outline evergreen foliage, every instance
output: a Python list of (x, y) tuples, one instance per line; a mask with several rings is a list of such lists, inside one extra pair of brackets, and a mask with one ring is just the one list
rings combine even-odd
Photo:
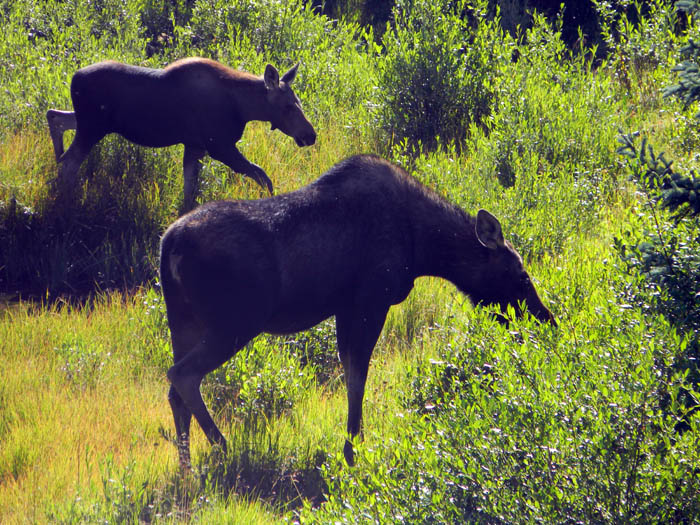
[[(664, 153), (656, 154), (645, 136), (638, 147), (636, 141), (639, 133), (619, 135), (618, 140), (621, 144), (617, 151), (628, 159), (627, 165), (634, 179), (641, 187), (649, 205), (654, 224), (654, 232), (630, 247), (619, 241), (618, 247), (630, 266), (639, 269), (651, 285), (659, 287), (658, 305), (676, 323), (683, 329), (700, 330), (700, 178), (693, 169), (686, 174), (674, 171), (673, 162), (666, 159)], [(679, 74), (679, 82), (665, 89), (664, 95), (679, 97), (686, 107), (700, 100), (700, 71), (698, 67), (700, 48), (689, 35), (687, 44), (681, 48), (681, 54), (688, 58), (672, 69)], [(700, 14), (700, 3), (696, 0), (678, 1), (675, 9), (689, 13), (696, 17)], [(656, 205), (669, 212), (670, 216), (657, 212)], [(696, 25), (691, 25), (691, 34), (698, 31)], [(693, 365), (696, 377), (698, 367)]]
[[(700, 59), (700, 44), (694, 40), (691, 36), (685, 46), (681, 48), (681, 54), (685, 59), (674, 67), (673, 71), (677, 72), (679, 78), (677, 83), (667, 87), (664, 91), (665, 95), (678, 97), (686, 107), (699, 100), (700, 100), (700, 71), (699, 67)], [(700, 2), (697, 0), (681, 0), (676, 3), (676, 9), (687, 13), (691, 16), (697, 18), (700, 14)], [(700, 117), (700, 112), (695, 116)], [(695, 38), (699, 36), (696, 33)]]
[[(700, 217), (700, 178), (692, 171), (687, 175), (676, 172), (663, 153), (656, 154), (645, 137), (637, 146), (638, 134), (621, 134), (619, 138), (620, 146), (617, 152), (628, 159), (628, 168), (645, 195), (653, 225), (644, 235), (628, 233), (628, 245), (618, 240), (618, 248), (629, 267), (642, 272), (650, 286), (656, 287), (655, 305), (683, 330), (700, 331)], [(659, 208), (669, 211), (671, 215), (662, 212)]]
[(663, 152), (658, 155), (654, 153), (653, 146), (649, 144), (646, 138), (642, 138), (639, 148), (635, 140), (640, 133), (621, 134), (619, 138), (621, 145), (618, 149), (618, 153), (627, 157), (631, 162), (630, 167), (636, 180), (646, 188), (655, 194), (653, 199), (659, 202), (662, 207), (673, 213), (673, 218), (678, 221), (700, 215), (700, 179), (692, 169), (688, 175), (685, 175), (674, 171), (672, 167), (673, 162), (666, 160)]

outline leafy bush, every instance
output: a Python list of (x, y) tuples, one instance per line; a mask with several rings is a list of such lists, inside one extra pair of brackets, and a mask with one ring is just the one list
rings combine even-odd
[(227, 2), (216, 0), (208, 0), (196, 3), (188, 30), (191, 34), (194, 46), (212, 49), (221, 48), (228, 42), (236, 43), (239, 50), (248, 50), (249, 56), (261, 55), (276, 64), (284, 64), (290, 60), (295, 60), (306, 48), (322, 42), (333, 31), (330, 20), (315, 13), (302, 2), (267, 0), (260, 1), (242, 0)]
[(417, 149), (419, 143), (429, 149), (434, 149), (439, 140), (446, 144), (453, 142), (461, 143), (468, 135), (471, 125), (482, 125), (492, 110), (499, 67), (504, 58), (504, 37), (496, 22), (487, 20), (485, 2), (477, 2), (475, 6), (465, 0), (456, 1), (398, 0), (394, 8), (393, 23), (383, 36), (384, 51), (379, 64), (379, 124), (391, 142), (408, 141), (409, 145)]
[(159, 374), (165, 374), (173, 363), (170, 339), (170, 332), (167, 320), (167, 313), (164, 300), (160, 290), (160, 284), (156, 283), (154, 287), (144, 290), (142, 294), (136, 296), (141, 311), (135, 320), (138, 328), (135, 337), (139, 346), (137, 353), (143, 360), (143, 364), (157, 370)]
[(3, 95), (0, 99), (0, 111), (6, 123), (0, 133), (13, 131), (30, 122), (34, 127), (45, 126), (45, 111), (49, 108), (68, 108), (70, 79), (77, 68), (108, 57), (137, 64), (141, 63), (145, 45), (141, 30), (138, 6), (141, 0), (107, 0), (96, 4), (76, 1), (52, 2), (41, 0), (22, 0), (17, 2), (4, 2), (0, 14), (0, 24), (6, 29), (5, 36), (0, 43), (0, 75), (3, 79)]
[(74, 387), (80, 390), (84, 390), (94, 388), (101, 379), (100, 377), (106, 361), (111, 357), (109, 352), (87, 346), (81, 341), (65, 341), (61, 346), (54, 349), (64, 364), (60, 368), (65, 374), (66, 380)]
[[(663, 153), (657, 155), (645, 137), (637, 146), (638, 133), (620, 135), (618, 153), (626, 157), (628, 170), (640, 189), (644, 199), (644, 211), (640, 213), (636, 224), (615, 240), (615, 246), (630, 272), (640, 276), (639, 289), (630, 295), (637, 304), (666, 316), (680, 330), (693, 335), (678, 351), (671, 369), (687, 376), (689, 382), (695, 387), (700, 383), (700, 368), (697, 361), (700, 356), (700, 341), (697, 335), (700, 328), (700, 215), (700, 180), (692, 170), (687, 174), (676, 172)], [(666, 96), (676, 96), (682, 100), (686, 108), (700, 98), (696, 85), (699, 77), (697, 67), (698, 48), (691, 36), (697, 34), (698, 27), (695, 18), (689, 18), (689, 36), (681, 52), (687, 58), (672, 70), (679, 72), (679, 82), (663, 90)], [(658, 11), (655, 24), (674, 25), (676, 20), (668, 5), (663, 8), (659, 2), (653, 2), (652, 11)], [(691, 389), (677, 394), (687, 410), (696, 409), (698, 402)], [(695, 0), (677, 2), (676, 9), (697, 15), (700, 6)], [(662, 41), (676, 43), (678, 39), (671, 37)], [(678, 428), (688, 428), (684, 420)], [(688, 142), (692, 145), (694, 132)]]
[(191, 19), (193, 7), (199, 2), (195, 0), (143, 0), (140, 11), (144, 36), (149, 40), (146, 44), (146, 54), (150, 56), (157, 53), (162, 53), (169, 47), (173, 45), (175, 37), (175, 27), (184, 25)]
[(669, 74), (664, 67), (676, 51), (678, 43), (685, 38), (673, 2), (666, 0), (637, 0), (620, 5), (613, 2), (595, 2), (601, 24), (601, 35), (608, 54), (603, 65), (612, 72), (625, 92), (637, 96), (639, 105), (654, 110), (660, 106), (660, 100), (657, 96), (660, 77)]
[[(686, 376), (689, 383), (696, 389), (700, 383), (700, 266), (700, 182), (693, 172), (688, 175), (675, 172), (663, 153), (656, 155), (651, 145), (644, 138), (638, 148), (636, 141), (637, 134), (623, 135), (618, 138), (621, 144), (618, 152), (628, 158), (627, 166), (646, 198), (645, 211), (639, 214), (638, 224), (626, 230), (622, 237), (615, 239), (615, 246), (629, 272), (640, 276), (639, 290), (631, 292), (631, 299), (643, 308), (655, 311), (669, 319), (681, 331), (689, 334), (690, 338), (676, 352), (670, 370)], [(699, 400), (691, 388), (680, 391), (677, 396), (685, 408), (678, 413), (695, 410)], [(678, 427), (685, 430), (688, 426), (684, 416)]]
[[(469, 150), (460, 153), (456, 147), (441, 146), (437, 151), (415, 156), (401, 155), (406, 148), (395, 148), (393, 156), (428, 184), (470, 211), (485, 207), (499, 217), (509, 238), (526, 258), (537, 258), (547, 253), (557, 253), (579, 231), (597, 231), (608, 202), (618, 198), (622, 180), (613, 143), (616, 132), (616, 123), (623, 104), (614, 97), (615, 88), (608, 75), (594, 74), (589, 60), (584, 56), (572, 54), (562, 41), (558, 30), (541, 17), (535, 17), (533, 26), (514, 47), (517, 60), (507, 66), (509, 74), (498, 79), (496, 102), (486, 130), (474, 129), (468, 142)], [(606, 136), (611, 144), (603, 142)]]
[[(673, 71), (678, 73), (678, 81), (677, 83), (667, 87), (664, 91), (667, 96), (675, 96), (679, 98), (686, 107), (700, 99), (700, 72), (698, 65), (700, 58), (700, 45), (695, 41), (698, 37), (698, 28), (697, 24), (690, 24), (691, 34), (686, 45), (681, 50), (681, 54), (685, 59), (674, 67)], [(676, 4), (676, 9), (687, 13), (696, 20), (700, 14), (700, 3), (696, 0), (679, 0)], [(700, 112), (695, 116), (700, 118)]]
[(264, 419), (276, 417), (292, 408), (292, 406), (306, 395), (314, 383), (314, 376), (312, 367), (303, 367), (295, 355), (280, 350), (276, 344), (270, 344), (263, 338), (257, 338), (234, 356), (230, 361), (207, 376), (205, 383), (210, 390), (213, 398), (212, 411), (218, 412), (233, 399), (233, 417), (254, 420), (260, 417)]
[[(676, 348), (685, 341), (663, 322), (649, 324), (638, 310), (622, 308), (612, 299), (608, 305), (586, 301), (565, 333), (524, 320), (506, 332), (480, 313), (467, 324), (453, 317), (450, 325), (434, 329), (422, 344), (436, 347), (437, 356), (406, 371), (409, 380), (404, 394), (405, 412), (390, 440), (374, 439), (372, 446), (359, 446), (357, 466), (349, 472), (332, 461), (326, 466), (329, 479), (329, 501), (320, 509), (302, 516), (310, 522), (377, 523), (397, 522), (420, 523), (681, 523), (684, 518), (700, 513), (696, 493), (700, 488), (695, 469), (698, 461), (697, 418), (688, 419), (693, 432), (677, 433), (678, 413), (686, 413), (679, 396), (688, 387), (682, 375), (670, 369)], [(628, 277), (613, 267), (590, 276), (591, 291), (604, 283), (618, 287)]]
[[(297, 360), (302, 368), (309, 367), (319, 385), (342, 386), (343, 382), (338, 380), (342, 374), (342, 369), (337, 351), (337, 343), (334, 319), (329, 319), (303, 332), (281, 338), (281, 342), (285, 352), (289, 353), (291, 357)], [(280, 339), (271, 337), (271, 343), (278, 339), (277, 345)]]
[(488, 144), (492, 158), (492, 167), (501, 184), (507, 187), (514, 185), (517, 177), (536, 171), (545, 172), (559, 172), (561, 165), (578, 172), (587, 172), (608, 164), (607, 153), (612, 159), (612, 152), (602, 151), (591, 157), (591, 152), (597, 148), (599, 133), (608, 131), (610, 127), (594, 130), (590, 121), (605, 123), (615, 119), (615, 103), (612, 97), (613, 90), (609, 79), (603, 76), (591, 77), (592, 66), (590, 60), (582, 53), (577, 55), (567, 48), (561, 37), (561, 19), (552, 25), (542, 16), (536, 15), (530, 28), (515, 48), (516, 62), (510, 66), (510, 74), (502, 79), (498, 88), (497, 105), (493, 118), (489, 120)]

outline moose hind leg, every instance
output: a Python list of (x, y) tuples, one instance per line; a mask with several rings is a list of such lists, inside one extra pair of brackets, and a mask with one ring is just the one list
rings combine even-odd
[[(226, 442), (224, 437), (213, 420), (201, 396), (200, 387), (202, 380), (207, 373), (217, 367), (219, 363), (215, 365), (207, 357), (207, 345), (204, 341), (188, 355), (168, 370), (167, 375), (173, 388), (184, 405), (198, 422), (211, 444), (220, 444), (225, 451)], [(202, 367), (207, 360), (212, 363)]]
[(104, 135), (94, 136), (87, 133), (78, 128), (72, 143), (59, 160), (59, 181), (62, 191), (67, 192), (73, 191), (76, 185), (79, 170), (84, 160), (86, 159), (92, 148)]
[[(204, 337), (204, 331), (183, 296), (172, 274), (174, 266), (168, 263), (161, 270), (161, 278), (165, 300), (167, 307), (168, 324), (170, 328), (174, 363), (180, 362), (187, 354), (193, 350)], [(168, 397), (171, 407), (175, 426), (178, 452), (181, 469), (186, 470), (191, 468), (189, 441), (192, 412), (173, 385), (170, 385)], [(166, 254), (164, 261), (171, 261), (172, 254)]]
[(63, 135), (66, 130), (77, 128), (77, 122), (74, 112), (54, 110), (52, 109), (47, 111), (46, 116), (49, 127), (50, 134), (53, 145), (56, 161), (58, 162), (64, 152), (63, 139)]
[(182, 469), (188, 469), (191, 467), (189, 443), (190, 428), (192, 413), (174, 387), (171, 385), (168, 396), (172, 411), (175, 425), (179, 460)]
[(201, 395), (200, 386), (205, 375), (217, 368), (230, 358), (237, 351), (247, 343), (249, 339), (235, 341), (230, 343), (224, 339), (220, 339), (209, 333), (186, 355), (172, 366), (167, 373), (168, 379), (181, 400), (197, 421), (212, 445), (220, 445), (226, 452), (226, 441), (210, 414)]

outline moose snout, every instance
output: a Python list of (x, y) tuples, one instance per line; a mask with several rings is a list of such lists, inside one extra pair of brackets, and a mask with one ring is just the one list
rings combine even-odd
[(541, 323), (548, 323), (555, 327), (559, 326), (558, 325), (554, 316), (548, 308), (543, 304), (533, 289), (523, 300), (511, 301), (504, 301), (499, 303), (500, 312), (494, 312), (494, 317), (498, 322), (507, 326), (509, 323), (507, 313), (509, 306), (515, 309), (516, 317), (521, 318), (526, 311)]
[(295, 140), (298, 146), (302, 147), (306, 146), (310, 146), (314, 144), (316, 140), (316, 133), (314, 130), (303, 135), (295, 137)]
[[(539, 321), (543, 323), (550, 323), (555, 329), (558, 325), (552, 313), (551, 313), (545, 306), (543, 310), (539, 310), (533, 311), (528, 308), (528, 311)], [(509, 325), (509, 320), (507, 316), (502, 313), (494, 312), (493, 315), (496, 320), (501, 324), (507, 326)], [(522, 312), (518, 312), (519, 318), (522, 314)], [(504, 312), (507, 310), (503, 309), (501, 310)]]
[(554, 316), (545, 306), (543, 309), (534, 313), (535, 318), (544, 323), (545, 322), (550, 323), (555, 329), (558, 325)]
[(543, 323), (549, 323), (555, 327), (558, 326), (554, 316), (548, 308), (543, 304), (538, 295), (533, 289), (525, 301), (527, 309), (536, 319)]
[(558, 326), (554, 316), (548, 308), (536, 297), (534, 301), (530, 298), (525, 302), (526, 310), (540, 322), (543, 323), (548, 323), (555, 327)]

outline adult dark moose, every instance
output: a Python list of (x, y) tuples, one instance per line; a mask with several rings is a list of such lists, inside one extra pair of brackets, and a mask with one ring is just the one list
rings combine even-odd
[[(400, 168), (375, 156), (355, 156), (338, 163), (312, 184), (293, 192), (261, 200), (208, 202), (174, 222), (162, 237), (160, 271), (175, 360), (167, 375), (171, 383), (169, 398), (175, 421), (181, 466), (188, 467), (190, 420), (193, 414), (211, 443), (226, 447), (226, 441), (214, 422), (199, 392), (203, 377), (224, 363), (259, 333), (287, 334), (309, 328), (331, 316), (335, 316), (339, 357), (344, 368), (348, 402), (347, 430), (349, 439), (360, 433), (364, 390), (370, 358), (389, 309), (406, 299), (418, 276), (433, 275), (451, 281), (476, 304), (496, 304), (503, 310), (511, 305), (520, 316), (522, 306), (540, 321), (555, 323), (553, 316), (541, 301), (517, 251), (505, 240), (498, 219), (483, 209), (474, 218), (418, 182)], [(346, 441), (344, 452), (348, 464), (355, 463), (351, 440)]]
[[(280, 78), (276, 69), (268, 64), (262, 78), (237, 70), (205, 58), (187, 58), (175, 62), (162, 69), (152, 69), (108, 61), (97, 63), (78, 70), (71, 80), (71, 94), (74, 112), (50, 109), (46, 114), (59, 170), (58, 186), (66, 191), (75, 185), (79, 168), (93, 147), (107, 134), (117, 133), (136, 144), (153, 147), (162, 147), (184, 143), (184, 190), (183, 209), (188, 210), (195, 204), (200, 159), (206, 154), (222, 162), (235, 171), (251, 178), (272, 193), (273, 185), (263, 169), (247, 160), (234, 145), (241, 137), (247, 122), (255, 120), (266, 121), (294, 139), (299, 146), (314, 145), (316, 138), (315, 130), (303, 113), (299, 99), (290, 87), (297, 73), (298, 63)], [(70, 129), (76, 129), (76, 134), (68, 150), (64, 154), (63, 133)]]

